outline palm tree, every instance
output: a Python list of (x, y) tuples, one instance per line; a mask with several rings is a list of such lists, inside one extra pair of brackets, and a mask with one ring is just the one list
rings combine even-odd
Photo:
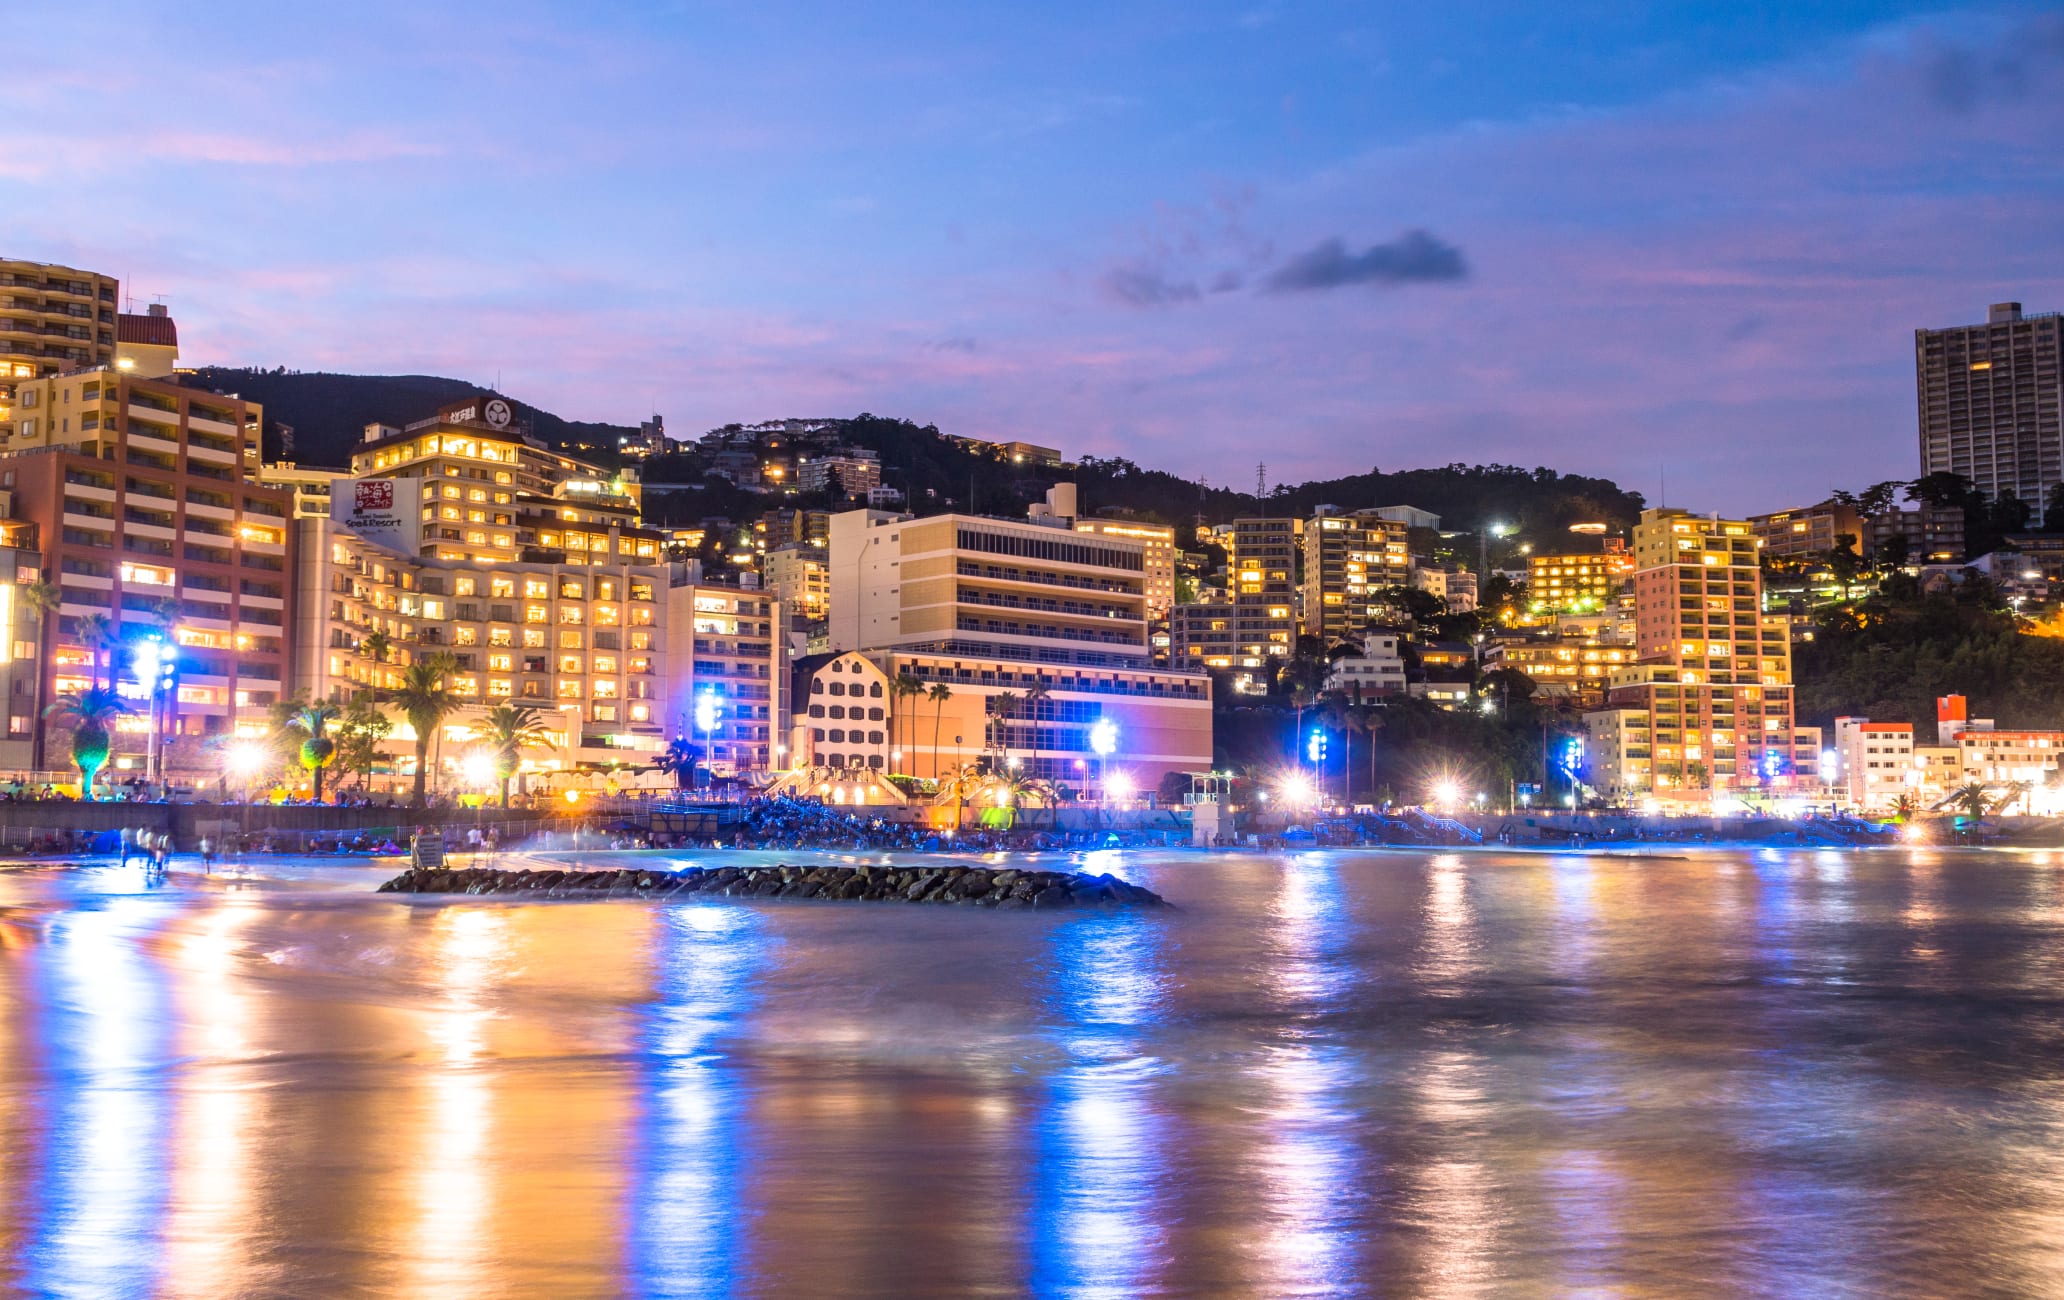
[(377, 630), (366, 635), (361, 641), (359, 646), (360, 652), (373, 659), (376, 665), (383, 665), (393, 652), (394, 644), (391, 638), (383, 631)]
[(1385, 725), (1381, 712), (1373, 706), (1357, 706), (1348, 712), (1348, 724), (1350, 729), (1362, 732), (1368, 738), (1371, 798), (1372, 803), (1376, 802), (1376, 795), (1378, 780), (1378, 749), (1375, 742)]
[(425, 803), (427, 772), (431, 737), (445, 719), (462, 707), (462, 700), (448, 688), (447, 678), (458, 669), (456, 658), (448, 652), (439, 651), (413, 662), (403, 671), (401, 684), (390, 697), (415, 731), (416, 768), (414, 782), (413, 803), (419, 807)]
[(990, 697), (989, 708), (992, 718), (996, 720), (997, 750), (1007, 757), (1010, 737), (1007, 723), (1015, 716), (1021, 698), (1014, 692), (1004, 691)]
[(95, 776), (107, 761), (111, 747), (110, 727), (115, 718), (130, 711), (128, 706), (113, 689), (95, 685), (84, 690), (63, 693), (48, 709), (49, 716), (70, 719), (72, 726), (71, 748), (73, 760), (82, 773), (82, 799), (92, 800)]
[(381, 745), (391, 733), (394, 725), (367, 690), (354, 695), (340, 722), (337, 735), (338, 745), (336, 763), (344, 771), (358, 773), (360, 789), (369, 789), (371, 772), (379, 758)]
[(933, 684), (926, 693), (926, 697), (935, 705), (934, 742), (932, 753), (932, 761), (935, 777), (940, 773), (939, 758), (939, 736), (943, 704), (952, 697), (954, 693), (948, 684), (941, 682)]
[(1945, 802), (1960, 807), (1964, 814), (1974, 820), (1983, 819), (1996, 805), (1984, 783), (1972, 781), (1953, 790)]
[(332, 700), (322, 700), (302, 705), (292, 716), (290, 724), (294, 729), (306, 733), (306, 738), (299, 747), (298, 758), (300, 765), (311, 773), (313, 785), (313, 800), (319, 804), (323, 802), (323, 773), (336, 756), (337, 744), (328, 735), (328, 725), (343, 715), (344, 707)]
[(894, 713), (893, 733), (896, 724), (902, 724), (905, 738), (903, 744), (893, 748), (914, 747), (914, 736), (910, 731), (904, 716), (903, 701), (919, 698), (925, 695), (925, 684), (921, 679), (906, 671), (900, 673), (889, 683)]
[[(49, 630), (50, 616), (59, 610), (62, 600), (61, 587), (46, 579), (21, 586), (22, 600), (35, 615), (36, 634), (35, 639), (38, 654), (47, 665), (48, 657), (44, 652), (50, 643)], [(46, 677), (40, 670), (36, 677), (35, 713), (38, 720), (33, 746), (32, 767), (39, 770), (48, 767), (45, 757), (46, 735), (42, 722), (45, 706)]]
[[(1352, 759), (1352, 717), (1355, 709), (1348, 704), (1344, 695), (1336, 692), (1327, 694), (1323, 699), (1318, 725), (1327, 730), (1340, 732), (1343, 744), (1342, 764), (1343, 782), (1342, 800), (1352, 807), (1351, 787)], [(1323, 791), (1326, 786), (1326, 774), (1321, 763), (1319, 787)]]
[(1051, 691), (1045, 682), (1043, 676), (1035, 676), (1034, 682), (1024, 692), (1025, 715), (1030, 725), (1031, 748), (1033, 757), (1032, 771), (1035, 776), (1039, 775), (1040, 749), (1040, 735), (1039, 720), (1040, 706), (1051, 697)]
[(540, 723), (537, 707), (523, 704), (500, 704), (488, 710), (482, 721), (481, 734), (493, 754), (495, 771), (499, 781), (501, 807), (507, 810), (509, 784), (519, 767), (521, 750), (530, 747), (552, 747), (548, 734)]
[(77, 620), (76, 634), (82, 645), (89, 651), (91, 667), (91, 685), (96, 688), (102, 686), (101, 657), (104, 652), (109, 655), (109, 671), (108, 684), (112, 686), (114, 674), (113, 652), (120, 639), (120, 627), (107, 614), (96, 613), (83, 616)]
[(1892, 811), (1895, 817), (1903, 821), (1909, 821), (1918, 816), (1921, 810), (1921, 803), (1918, 796), (1910, 792), (1902, 792), (1893, 800)]

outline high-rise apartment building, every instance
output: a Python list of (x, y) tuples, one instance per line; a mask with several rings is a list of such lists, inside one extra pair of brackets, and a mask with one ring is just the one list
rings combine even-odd
[(1098, 517), (1076, 517), (1074, 524), (1076, 532), (1137, 542), (1144, 546), (1145, 564), (1144, 577), (1147, 617), (1151, 622), (1167, 618), (1175, 597), (1175, 533), (1172, 527), (1133, 520)]
[(117, 344), (118, 282), (112, 277), (68, 267), (0, 258), (0, 398), (7, 382), (114, 363)]
[(1990, 496), (2010, 492), (2041, 514), (2064, 471), (2064, 372), (2059, 372), (2060, 314), (2024, 315), (2020, 302), (1993, 303), (1984, 324), (1915, 331), (1915, 346), (1921, 474), (1949, 471), (1965, 476)]
[(819, 544), (791, 543), (769, 549), (762, 558), (763, 586), (802, 623), (823, 620), (829, 612), (830, 582), (826, 548)]
[(702, 581), (697, 565), (674, 565), (666, 594), (668, 713), (668, 735), (687, 738), (700, 748), (709, 770), (721, 776), (784, 767), (781, 722), (785, 712), (786, 660), (783, 643), (784, 623), (778, 599), (768, 591)]
[[(1389, 612), (1374, 604), (1374, 596), (1386, 588), (1410, 586), (1411, 572), (1407, 524), (1371, 511), (1322, 514), (1305, 522), (1303, 533), (1302, 629), (1306, 634), (1324, 637), (1330, 643), (1354, 637), (1373, 620), (1389, 616)], [(1240, 544), (1236, 529), (1235, 548)]]
[(1243, 518), (1233, 521), (1228, 558), (1228, 587), (1233, 606), (1236, 655), (1234, 667), (1262, 682), (1273, 675), (1276, 659), (1289, 656), (1294, 648), (1298, 626), (1299, 591), (1295, 579), (1299, 545), (1297, 520), (1265, 518)]
[[(249, 733), (264, 727), (267, 709), (288, 689), (286, 624), (293, 583), (288, 517), (292, 494), (256, 482), (262, 412), (257, 405), (161, 379), (143, 378), (110, 365), (17, 382), (15, 413), (0, 485), (12, 490), (15, 519), (35, 526), (45, 574), (62, 588), (54, 640), (44, 655), (41, 699), (84, 686), (94, 677), (84, 621), (96, 613), (136, 634), (148, 627), (167, 628), (184, 647), (174, 706), (167, 711), (168, 772), (216, 764), (201, 742), (232, 731)], [(140, 712), (118, 727), (118, 739), (142, 751), (146, 725)], [(39, 767), (56, 756), (46, 743)]]
[(1192, 670), (1209, 669), (1229, 670), (1235, 665), (1237, 654), (1233, 607), (1229, 599), (1214, 590), (1204, 600), (1173, 606), (1170, 617), (1170, 660), (1176, 666)]
[[(1819, 755), (1819, 731), (1795, 726), (1788, 631), (1785, 616), (1762, 614), (1758, 543), (1748, 522), (1693, 515), (1678, 509), (1645, 510), (1634, 532), (1637, 663), (1611, 674), (1606, 709), (1586, 716), (1594, 736), (1647, 734), (1653, 751), (1637, 754), (1623, 747), (1619, 760), (1648, 759), (1653, 790), (1707, 796), (1723, 791), (1788, 790), (1812, 785)], [(1609, 716), (1631, 711), (1641, 718)]]
[(922, 778), (941, 775), (966, 762), (1013, 763), (1029, 775), (1085, 784), (1100, 773), (1091, 737), (1102, 720), (1114, 724), (1117, 748), (1109, 764), (1147, 786), (1165, 772), (1207, 767), (1212, 753), (1209, 676), (1154, 668), (1147, 632), (1144, 546), (1136, 541), (1075, 533), (1064, 516), (1026, 522), (956, 514), (920, 518), (863, 510), (833, 516), (831, 544), (831, 650), (865, 652), (892, 679), (907, 673), (945, 696), (928, 702), (892, 701), (902, 711), (903, 771)]

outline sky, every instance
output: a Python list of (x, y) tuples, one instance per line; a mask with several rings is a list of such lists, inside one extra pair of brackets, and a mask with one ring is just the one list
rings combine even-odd
[(134, 301), (170, 303), (186, 362), (467, 377), (570, 418), (631, 423), (659, 411), (677, 437), (733, 421), (875, 412), (974, 436), (1025, 439), (1240, 487), (1354, 473), (1465, 460), (1602, 474), (1669, 504), (1739, 512), (1782, 508), (1917, 470), (1911, 330), (1980, 320), (1993, 300), (2064, 310), (2064, 15), (2040, 6), (1561, 4), (818, 4), (529, 3), (157, 4), (16, 0), (0, 106), (0, 253), (117, 274)]

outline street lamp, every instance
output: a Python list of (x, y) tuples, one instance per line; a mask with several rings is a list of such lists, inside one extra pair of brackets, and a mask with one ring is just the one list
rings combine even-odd
[(1105, 801), (1109, 756), (1116, 751), (1118, 740), (1118, 726), (1110, 717), (1100, 717), (1091, 727), (1089, 737), (1092, 750), (1099, 758), (1100, 805)]
[(255, 742), (246, 740), (233, 745), (226, 755), (226, 764), (229, 771), (242, 779), (244, 794), (241, 820), (243, 840), (248, 841), (250, 814), (255, 776), (266, 760), (266, 753), (263, 747)]
[(713, 781), (714, 771), (710, 761), (710, 735), (718, 726), (721, 714), (721, 704), (714, 687), (707, 687), (696, 696), (694, 708), (694, 724), (703, 741), (703, 765)]
[(145, 773), (145, 782), (156, 783), (160, 765), (159, 742), (161, 697), (174, 684), (177, 667), (177, 647), (167, 643), (162, 634), (153, 632), (146, 635), (137, 642), (132, 652), (132, 670), (138, 684), (146, 694), (148, 728)]

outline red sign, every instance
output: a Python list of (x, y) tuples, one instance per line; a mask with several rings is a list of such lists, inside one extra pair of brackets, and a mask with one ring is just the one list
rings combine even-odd
[(388, 511), (394, 508), (394, 483), (390, 480), (359, 481), (355, 486), (354, 510), (359, 511)]

